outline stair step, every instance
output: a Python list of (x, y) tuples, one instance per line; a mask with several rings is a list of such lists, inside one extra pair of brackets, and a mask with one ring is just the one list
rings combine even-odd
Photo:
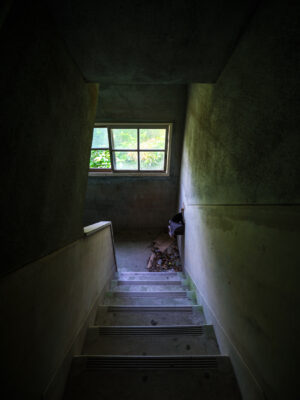
[(122, 273), (117, 273), (115, 279), (123, 281), (129, 281), (131, 282), (144, 280), (151, 281), (157, 281), (155, 280), (162, 281), (177, 281), (183, 279), (184, 279), (184, 277), (182, 273), (172, 272), (138, 272), (134, 273), (130, 272), (124, 273), (120, 272)]
[(157, 282), (154, 284), (150, 281), (148, 281), (144, 283), (136, 284), (138, 283), (132, 284), (128, 284), (127, 280), (126, 283), (121, 285), (118, 285), (117, 281), (113, 281), (111, 285), (111, 290), (115, 292), (121, 292), (125, 291), (130, 292), (162, 292), (169, 291), (178, 292), (185, 291), (189, 288), (182, 286), (180, 281), (178, 284), (170, 282), (166, 284), (160, 283), (159, 285)]
[(208, 355), (219, 354), (219, 350), (216, 339), (213, 327), (212, 325), (194, 326), (196, 325), (189, 325), (185, 326), (165, 326), (159, 327), (149, 326), (129, 326), (109, 327), (101, 326), (88, 328), (83, 354), (91, 355), (95, 354), (108, 355), (174, 355)]
[(195, 304), (194, 293), (190, 291), (168, 291), (160, 292), (162, 291), (148, 292), (120, 292), (108, 291), (105, 296), (104, 303), (106, 305), (150, 305), (154, 306), (167, 305), (190, 305)]
[(152, 326), (163, 325), (189, 325), (191, 324), (200, 325), (205, 323), (205, 318), (203, 312), (202, 307), (197, 305), (198, 306), (185, 306), (155, 307), (147, 306), (149, 307), (137, 306), (99, 306), (97, 312), (95, 324), (98, 325), (122, 326), (132, 325)]
[(113, 280), (112, 283), (113, 286), (134, 285), (164, 285), (162, 286), (169, 285), (173, 285), (178, 286), (182, 285), (184, 281), (177, 278), (176, 279), (164, 280), (159, 279), (161, 280), (155, 279), (157, 280), (152, 279), (138, 280)]
[(112, 400), (118, 399), (131, 400), (172, 400), (188, 400), (200, 397), (204, 400), (216, 399), (221, 400), (242, 400), (235, 378), (229, 358), (222, 356), (157, 357), (107, 356), (77, 356), (73, 360), (70, 376), (64, 399), (69, 400), (97, 400), (101, 399)]

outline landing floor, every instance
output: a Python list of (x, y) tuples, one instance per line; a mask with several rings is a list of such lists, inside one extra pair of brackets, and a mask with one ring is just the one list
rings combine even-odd
[(147, 263), (151, 253), (152, 242), (158, 237), (161, 232), (158, 230), (154, 231), (146, 230), (144, 231), (123, 231), (115, 234), (115, 247), (118, 267), (118, 271), (123, 272), (147, 272)]

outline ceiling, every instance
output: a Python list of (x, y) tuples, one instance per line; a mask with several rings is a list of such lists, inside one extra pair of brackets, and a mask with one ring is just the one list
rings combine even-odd
[(94, 82), (119, 84), (146, 83), (171, 84), (197, 82), (207, 83), (216, 81), (233, 50), (257, 3), (256, 0), (233, 1), (229, 0), (172, 0), (156, 2), (132, 0), (115, 1), (75, 0), (49, 0), (48, 4), (60, 34), (67, 46), (71, 55), (87, 81)]

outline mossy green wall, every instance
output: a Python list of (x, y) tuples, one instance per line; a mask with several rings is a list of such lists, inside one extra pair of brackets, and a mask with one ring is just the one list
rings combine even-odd
[(190, 88), (187, 112), (182, 165), (180, 206), (185, 203), (186, 234), (185, 239), (185, 265), (206, 305), (208, 313), (217, 325), (220, 341), (224, 342), (223, 350), (231, 354), (245, 399), (265, 398), (269, 399), (294, 398), (293, 375), (297, 368), (295, 355), (299, 333), (296, 323), (296, 314), (299, 306), (298, 277), (299, 254), (298, 247), (300, 216), (299, 118), (297, 96), (299, 92), (297, 39), (296, 30), (299, 6), (263, 0), (216, 84), (193, 84)]

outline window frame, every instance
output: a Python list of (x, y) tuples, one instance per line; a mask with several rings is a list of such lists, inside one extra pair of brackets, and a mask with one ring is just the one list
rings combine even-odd
[[(90, 155), (92, 150), (108, 150), (110, 153), (111, 165), (110, 169), (89, 168), (88, 176), (169, 176), (170, 170), (171, 141), (172, 133), (173, 123), (167, 122), (154, 123), (150, 122), (134, 123), (104, 123), (96, 122), (93, 128), (102, 128), (106, 127), (108, 130), (108, 137), (109, 147), (94, 148), (90, 147)], [(166, 129), (165, 145), (164, 149), (140, 149), (140, 140), (139, 129), (152, 129)], [(112, 129), (117, 129), (115, 128), (137, 129), (137, 149), (113, 149), (112, 142)], [(164, 152), (165, 156), (164, 163), (164, 170), (140, 170), (140, 161), (139, 152), (156, 152)], [(113, 160), (113, 153), (116, 152), (127, 152), (125, 151), (137, 152), (138, 166), (138, 170), (123, 170), (115, 169)]]

